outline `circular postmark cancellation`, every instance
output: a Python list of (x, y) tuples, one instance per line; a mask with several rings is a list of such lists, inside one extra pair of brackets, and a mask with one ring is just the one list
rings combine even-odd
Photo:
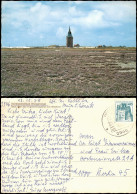
[(114, 105), (110, 107), (105, 110), (102, 116), (102, 124), (106, 132), (113, 136), (114, 136), (118, 137), (123, 136), (129, 133), (130, 132), (134, 125), (133, 118), (133, 103), (119, 102)]

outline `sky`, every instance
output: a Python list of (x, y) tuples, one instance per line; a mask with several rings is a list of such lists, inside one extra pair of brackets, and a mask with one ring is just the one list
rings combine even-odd
[(96, 46), (100, 45), (113, 46), (119, 46), (136, 47), (136, 5), (135, 1), (2, 1), (2, 47), (33, 46), (46, 46), (53, 45), (66, 46), (66, 37), (70, 26), (73, 37), (73, 44), (80, 44), (80, 46)]

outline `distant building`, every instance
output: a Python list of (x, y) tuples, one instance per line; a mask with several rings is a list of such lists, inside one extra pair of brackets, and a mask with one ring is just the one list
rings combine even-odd
[(47, 47), (52, 47), (55, 48), (60, 46), (58, 45), (50, 45)]
[(98, 48), (102, 48), (102, 45), (98, 45)]
[(74, 44), (74, 47), (80, 47), (80, 45), (78, 44)]
[(67, 34), (66, 39), (66, 46), (69, 47), (73, 47), (73, 37), (69, 26), (68, 36)]

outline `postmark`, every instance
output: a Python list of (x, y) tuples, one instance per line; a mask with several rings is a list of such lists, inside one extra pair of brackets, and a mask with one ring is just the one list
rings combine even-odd
[(105, 110), (102, 116), (102, 124), (106, 132), (113, 136), (114, 136), (118, 137), (123, 136), (129, 133), (133, 127), (134, 126), (133, 109), (133, 102), (118, 101), (110, 107)]

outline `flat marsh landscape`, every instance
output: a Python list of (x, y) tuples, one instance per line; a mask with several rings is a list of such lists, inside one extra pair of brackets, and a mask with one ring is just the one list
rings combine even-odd
[(136, 49), (126, 48), (117, 49), (109, 48), (110, 49), (98, 48), (95, 49), (91, 48), (3, 48), (1, 52), (2, 60), (1, 70), (2, 72), (2, 96), (136, 96)]

